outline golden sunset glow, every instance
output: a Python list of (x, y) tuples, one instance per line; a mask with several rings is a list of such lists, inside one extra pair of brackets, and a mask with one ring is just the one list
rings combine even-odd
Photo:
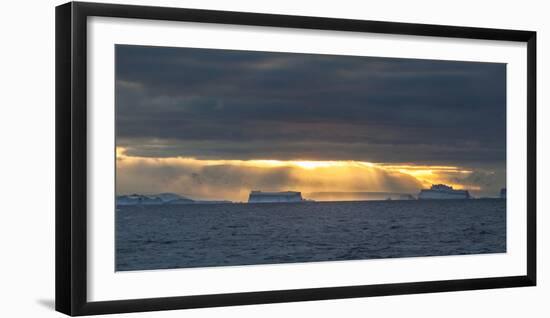
[[(254, 189), (269, 191), (295, 190), (307, 193), (330, 192), (385, 192), (416, 193), (422, 188), (428, 188), (433, 184), (443, 183), (458, 189), (480, 190), (480, 187), (467, 184), (460, 181), (474, 171), (455, 166), (400, 164), (389, 164), (358, 161), (321, 161), (299, 160), (214, 160), (185, 157), (152, 158), (148, 157), (139, 157), (128, 155), (126, 149), (120, 147), (116, 149), (117, 163), (117, 186), (137, 192), (158, 191), (158, 188), (164, 186), (162, 191), (182, 193), (201, 198), (221, 198), (239, 201), (245, 201), (250, 191)], [(165, 176), (160, 172), (166, 171), (171, 173)]]
[(399, 165), (381, 164), (383, 168), (413, 176), (424, 184), (430, 185), (433, 184), (441, 184), (441, 183), (449, 185), (456, 189), (482, 190), (479, 186), (465, 185), (455, 181), (449, 176), (466, 175), (473, 173), (473, 171), (454, 166), (439, 166), (415, 165), (407, 164)]
[[(198, 163), (205, 166), (229, 165), (253, 167), (271, 168), (278, 167), (296, 167), (311, 170), (320, 168), (343, 167), (373, 167), (377, 165), (368, 162), (354, 161), (317, 161), (295, 160), (266, 160), (262, 159), (258, 160), (218, 160), (199, 159), (183, 157), (171, 157), (169, 158), (154, 158), (157, 160), (168, 163), (173, 162)], [(126, 155), (127, 149), (120, 147), (116, 147), (116, 156), (118, 160), (141, 160), (146, 159), (143, 157), (134, 157)]]

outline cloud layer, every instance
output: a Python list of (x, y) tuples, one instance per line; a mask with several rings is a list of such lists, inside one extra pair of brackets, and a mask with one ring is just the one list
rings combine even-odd
[[(201, 160), (294, 160), (357, 161), (389, 164), (444, 165), (467, 167), (476, 173), (470, 177), (472, 182), (491, 189), (504, 186), (506, 153), (506, 64), (448, 61), (241, 51), (116, 45), (116, 124), (117, 146), (125, 148), (128, 156), (147, 158), (195, 158)], [(223, 183), (228, 172), (242, 184), (258, 187), (277, 188), (290, 180), (295, 183), (293, 168), (273, 168), (272, 174), (256, 173), (249, 167), (242, 173), (241, 168), (209, 166), (200, 170), (202, 183)], [(150, 165), (132, 167), (143, 170), (138, 174), (118, 167), (119, 181), (150, 174)], [(157, 166), (154, 173), (168, 176), (176, 170), (181, 175), (187, 175), (188, 167)], [(409, 189), (415, 182), (392, 183), (392, 176), (373, 169), (372, 174), (381, 173), (394, 190)], [(167, 177), (164, 184), (158, 177), (156, 188), (167, 188), (167, 182), (179, 182)], [(132, 181), (128, 180), (127, 184), (130, 190)]]
[(129, 152), (137, 155), (158, 157), (178, 155), (205, 158), (261, 159), (360, 160), (374, 162), (409, 162), (502, 161), (505, 157), (505, 64), (300, 54), (133, 46), (118, 45), (116, 49), (117, 66), (116, 103), (118, 145), (129, 148)]

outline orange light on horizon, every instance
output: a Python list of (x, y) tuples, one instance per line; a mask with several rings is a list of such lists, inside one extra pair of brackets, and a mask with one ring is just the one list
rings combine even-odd
[(242, 160), (232, 159), (199, 159), (192, 157), (167, 157), (155, 158), (131, 156), (127, 155), (127, 148), (121, 147), (116, 147), (116, 157), (119, 159), (128, 159), (143, 160), (152, 159), (162, 161), (172, 161), (177, 160), (191, 163), (196, 162), (206, 166), (221, 165), (232, 165), (258, 167), (297, 167), (311, 170), (319, 168), (340, 167), (349, 167), (353, 166), (358, 167), (375, 167), (376, 165), (370, 162), (354, 161), (333, 161), (311, 160), (289, 160), (255, 159)]
[[(270, 168), (288, 168), (287, 175), (292, 181), (287, 186), (306, 192), (333, 191), (391, 191), (393, 186), (385, 180), (392, 178), (403, 184), (411, 191), (429, 187), (434, 184), (446, 184), (456, 189), (481, 190), (481, 187), (469, 185), (460, 182), (461, 178), (474, 172), (459, 166), (435, 165), (418, 165), (410, 163), (398, 164), (373, 163), (369, 162), (348, 160), (334, 161), (312, 160), (282, 160), (260, 159), (239, 160), (231, 159), (199, 159), (191, 157), (143, 157), (128, 155), (126, 147), (116, 147), (117, 169), (132, 167), (143, 165), (159, 167), (166, 166), (185, 166), (197, 172), (206, 167), (218, 166), (222, 167), (257, 170), (258, 169), (269, 169), (262, 173), (270, 173)], [(241, 197), (247, 190), (241, 189)], [(135, 173), (140, 173), (136, 170), (131, 170)]]

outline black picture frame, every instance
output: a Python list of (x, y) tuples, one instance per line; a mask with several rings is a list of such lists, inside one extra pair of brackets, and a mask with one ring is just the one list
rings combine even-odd
[[(56, 7), (56, 230), (56, 310), (69, 315), (85, 315), (225, 306), (376, 296), (425, 293), (526, 286), (536, 286), (536, 32), (436, 25), (384, 22), (312, 17), (174, 8), (71, 2)], [(527, 273), (523, 276), (450, 280), (341, 287), (317, 288), (189, 296), (91, 302), (87, 300), (87, 108), (87, 69), (87, 18), (91, 16), (196, 22), (343, 31), (389, 34), (525, 42), (527, 46), (527, 250)]]

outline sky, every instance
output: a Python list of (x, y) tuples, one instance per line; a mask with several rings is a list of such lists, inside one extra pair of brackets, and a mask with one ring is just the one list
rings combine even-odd
[(468, 189), (476, 196), (496, 196), (506, 182), (506, 64), (353, 56), (121, 45), (116, 45), (116, 104), (117, 194), (172, 192), (198, 199), (218, 199), (244, 201), (251, 190), (278, 191), (292, 190), (307, 193), (330, 192), (385, 192), (415, 194), (434, 183), (444, 183), (460, 189)]

